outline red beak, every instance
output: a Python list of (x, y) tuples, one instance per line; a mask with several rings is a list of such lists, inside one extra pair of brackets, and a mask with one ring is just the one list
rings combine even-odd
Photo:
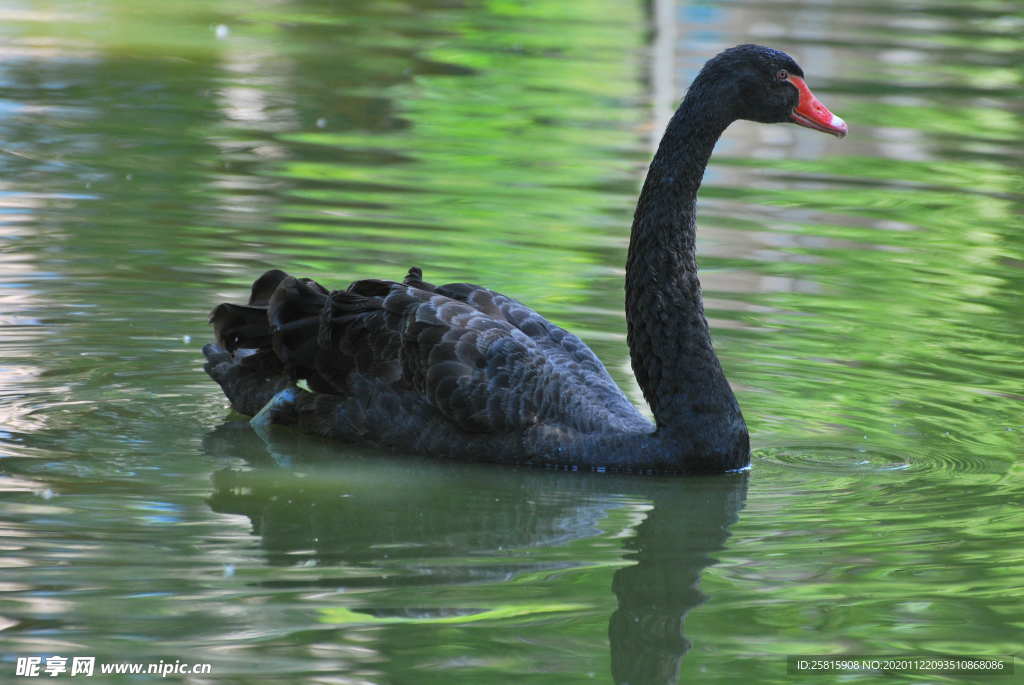
[(794, 76), (789, 76), (788, 80), (796, 86), (800, 95), (799, 103), (792, 112), (791, 121), (802, 126), (834, 135), (840, 139), (846, 136), (848, 131), (847, 124), (840, 118), (834, 115), (818, 101), (801, 78)]

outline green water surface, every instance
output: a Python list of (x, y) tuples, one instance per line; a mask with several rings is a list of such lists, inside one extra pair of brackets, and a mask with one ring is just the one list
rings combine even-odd
[[(817, 96), (851, 126), (845, 141), (791, 126), (733, 125), (717, 149), (700, 196), (698, 251), (708, 313), (720, 358), (743, 408), (755, 451), (749, 472), (710, 478), (659, 478), (461, 465), (371, 452), (277, 428), (257, 435), (201, 370), (207, 311), (220, 301), (243, 300), (254, 277), (276, 267), (340, 288), (362, 277), (400, 278), (415, 264), (431, 282), (476, 281), (521, 300), (590, 343), (623, 388), (643, 404), (628, 365), (622, 283), (633, 206), (657, 136), (654, 3), (625, 0), (0, 1), (0, 682), (14, 682), (17, 657), (95, 656), (98, 663), (209, 662), (213, 674), (178, 681), (341, 685), (435, 683), (783, 683), (839, 681), (786, 675), (786, 655), (1024, 655), (1024, 466), (1021, 462), (1024, 322), (1024, 3), (993, 2), (677, 2), (669, 98), (678, 98), (703, 61), (728, 45), (754, 41), (793, 53)], [(1021, 682), (1016, 677), (913, 676), (915, 682)], [(152, 682), (159, 677), (101, 676), (98, 682)], [(898, 681), (862, 674), (841, 681)]]

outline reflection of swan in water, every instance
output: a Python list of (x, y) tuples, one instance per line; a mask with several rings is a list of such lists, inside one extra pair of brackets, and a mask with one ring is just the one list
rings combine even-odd
[(682, 658), (692, 644), (683, 635), (683, 625), (686, 613), (706, 600), (699, 588), (701, 570), (715, 563), (709, 553), (722, 549), (728, 536), (728, 527), (737, 521), (746, 496), (746, 474), (689, 480), (684, 483), (662, 482), (651, 488), (638, 488), (638, 493), (651, 498), (653, 506), (644, 522), (637, 526), (636, 536), (625, 540), (626, 558), (637, 563), (616, 571), (612, 588), (620, 603), (611, 619), (609, 628), (614, 682), (635, 685), (676, 683)]
[[(709, 553), (722, 549), (746, 497), (746, 473), (690, 479), (671, 479), (536, 470), (496, 470), (424, 460), (375, 458), (339, 460), (338, 445), (274, 430), (264, 433), (266, 444), (244, 424), (225, 424), (207, 438), (209, 451), (274, 465), (249, 471), (224, 469), (215, 473), (215, 492), (208, 502), (215, 511), (249, 516), (271, 563), (292, 565), (312, 558), (325, 571), (313, 584), (321, 588), (436, 588), (501, 582), (526, 573), (574, 568), (591, 561), (562, 558), (555, 552), (575, 541), (607, 535), (600, 522), (625, 504), (647, 513), (624, 543), (626, 560), (636, 563), (616, 569), (611, 584), (619, 605), (609, 624), (613, 681), (633, 685), (676, 684), (681, 661), (691, 644), (682, 633), (686, 614), (706, 599), (699, 589), (700, 571), (714, 563)], [(417, 606), (360, 608), (357, 614), (371, 620), (459, 619), (464, 609)], [(291, 452), (315, 460), (320, 449), (334, 475), (303, 479), (268, 458), (268, 448), (279, 463)], [(412, 573), (382, 573), (370, 569), (377, 564), (398, 565), (407, 560)], [(364, 567), (368, 573), (333, 574), (326, 569), (341, 564), (351, 571)], [(462, 563), (475, 557), (485, 563)], [(536, 560), (522, 553), (532, 549)]]

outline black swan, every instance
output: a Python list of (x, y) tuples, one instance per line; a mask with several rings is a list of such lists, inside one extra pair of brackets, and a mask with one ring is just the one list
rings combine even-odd
[(237, 412), (255, 416), (252, 423), (297, 425), (304, 431), (388, 450), (454, 459), (645, 472), (704, 473), (736, 470), (750, 465), (749, 436), (740, 408), (716, 357), (703, 306), (695, 256), (695, 202), (705, 168), (720, 135), (737, 118), (764, 123), (792, 123), (844, 137), (847, 125), (821, 105), (804, 84), (802, 70), (787, 54), (760, 46), (741, 44), (706, 62), (668, 125), (644, 183), (632, 225), (625, 280), (628, 341), (633, 369), (657, 422), (646, 420), (612, 379), (600, 361), (582, 341), (511, 298), (479, 286), (462, 283), (436, 286), (423, 281), (420, 269), (412, 267), (404, 281), (362, 280), (332, 293), (310, 279), (297, 279), (274, 269), (255, 281), (248, 305), (220, 304), (210, 314), (217, 343), (204, 346), (207, 373), (219, 383)]

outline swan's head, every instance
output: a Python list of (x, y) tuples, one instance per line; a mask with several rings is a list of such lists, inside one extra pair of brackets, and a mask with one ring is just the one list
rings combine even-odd
[(711, 104), (732, 119), (744, 119), (764, 123), (793, 123), (844, 138), (848, 132), (846, 123), (823, 106), (811, 92), (804, 81), (802, 70), (790, 56), (780, 51), (756, 45), (746, 44), (725, 50), (706, 64), (690, 88), (700, 87)]

